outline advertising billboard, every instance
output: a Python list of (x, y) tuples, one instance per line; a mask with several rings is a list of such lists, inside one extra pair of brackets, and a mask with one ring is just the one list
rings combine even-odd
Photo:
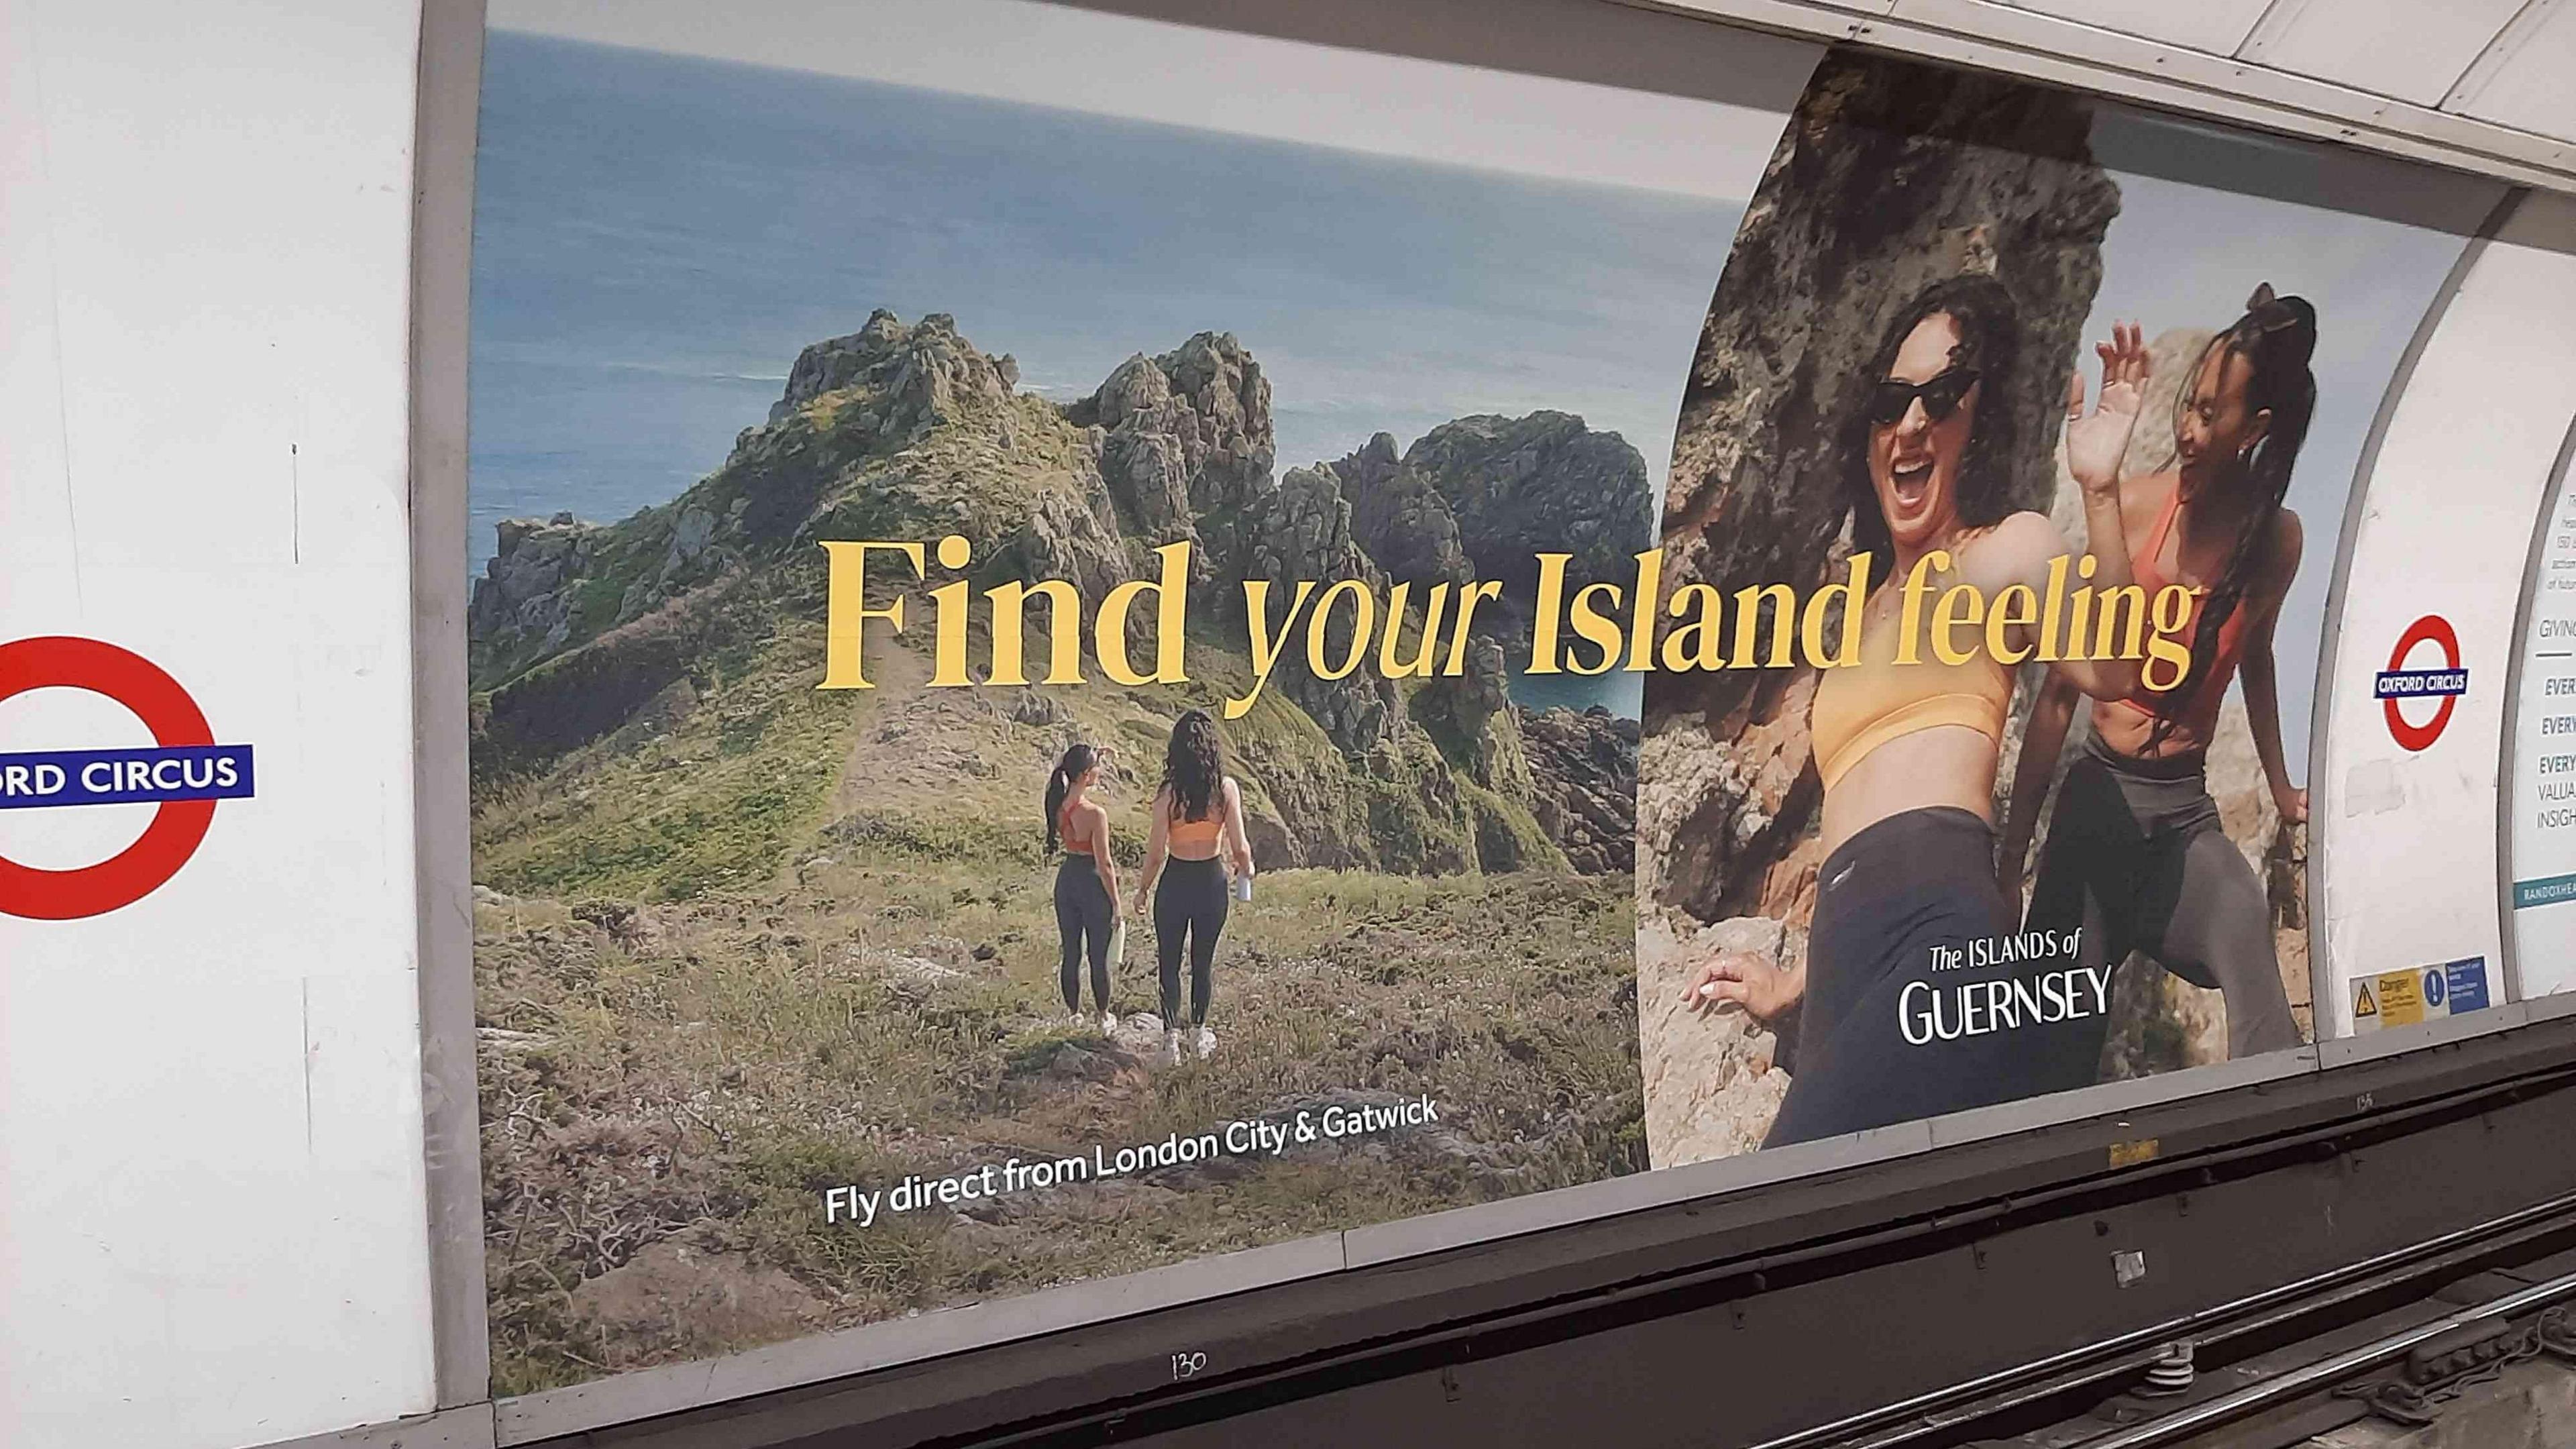
[[(0, 21), (0, 1381), (0, 1439), (241, 1446), (344, 1431), (525, 1443), (1020, 1339), (1052, 1388), (1091, 1404), (1163, 1381), (1164, 1308), (1309, 1279), (1248, 1313), (1382, 1297), (1297, 1330), (1406, 1333), (1463, 1301), (1770, 1250), (1827, 1193), (1843, 1227), (1883, 1226), (1969, 1158), (2041, 1178), (2161, 1100), (2321, 1071), (2559, 1012), (2570, 896), (2566, 667), (2576, 202), (2352, 152), (2213, 128), (2078, 94), (1585, 0), (1320, 0), (1181, 25), (1182, 0), (683, 3), (345, 4), (240, 28), (40, 0)], [(1017, 1415), (1012, 1353), (973, 1353), (911, 1385)], [(2092, 1124), (1886, 1170), (1895, 1154), (2078, 1120)], [(2190, 1104), (2202, 1139), (2255, 1130), (2234, 1099)], [(1172, 1379), (1255, 1369), (1178, 1343)], [(2441, 1052), (2446, 1085), (2506, 1055)]]
[[(489, 1306), (495, 1391), (524, 1393), (1520, 1196), (2312, 1045), (2308, 791), (2357, 481), (2414, 344), (2501, 188), (2181, 122), (2070, 93), (1856, 52), (1805, 52), (1804, 88), (1697, 99), (1014, 3), (887, 5), (829, 24), (782, 2), (766, 26), (638, 6), (615, 30), (536, 0), (494, 8), (478, 156), (474, 323), (473, 876)], [(2502, 996), (2482, 965), (2445, 999)]]
[(2524, 591), (2510, 758), (2508, 909), (2523, 995), (2563, 992), (2571, 982), (2570, 960), (2576, 958), (2570, 911), (2559, 908), (2576, 901), (2576, 764), (2576, 657), (2576, 465), (2576, 421), (2572, 421), (2538, 523)]
[(1650, 1141), (1658, 1167), (2302, 1045), (2314, 1038), (2306, 924), (2308, 727), (2340, 533), (2363, 444), (2410, 338), (2498, 192), (2475, 184), (2421, 189), (2398, 211), (2369, 206), (2395, 168), (2256, 140), (2023, 83), (1843, 56), (1819, 69), (1718, 287), (1685, 403), (1663, 529), (1665, 574), (1741, 600), (1783, 581), (1803, 589), (1893, 552), (1866, 624), (1901, 664), (1909, 632), (1952, 627), (1958, 648), (1914, 674), (1827, 665), (1649, 676), (1640, 809), (1640, 995)]
[[(1707, 298), (1786, 109), (1679, 99), (1016, 5), (890, 5), (808, 47), (797, 69), (496, 28), (489, 40), (479, 163), (474, 351), (474, 861), (495, 1385), (519, 1390), (1645, 1169), (1635, 1023), (1633, 849), (1640, 674), (1595, 670), (1599, 588), (1623, 589), (1651, 553), (1678, 401)], [(1316, 110), (1304, 93), (1384, 97)]]

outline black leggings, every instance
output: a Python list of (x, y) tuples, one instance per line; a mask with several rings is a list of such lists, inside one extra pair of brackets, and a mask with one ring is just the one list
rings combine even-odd
[[(2051, 816), (2027, 919), (2033, 929), (2083, 927), (2087, 963), (2118, 968), (2135, 949), (2194, 985), (2223, 991), (2232, 1059), (2302, 1044), (2281, 980), (2269, 903), (2262, 884), (2237, 847), (2226, 838), (2199, 756), (2144, 761), (2114, 752), (2095, 736), (2069, 770)], [(2095, 1022), (2096, 1054), (2108, 1023)]]
[(1063, 858), (1055, 881), (1054, 900), (1061, 941), (1060, 985), (1067, 1011), (1080, 1011), (1080, 964), (1087, 948), (1096, 1005), (1105, 1013), (1110, 1007), (1109, 949), (1117, 909), (1099, 876), (1095, 859), (1086, 855), (1068, 855)]
[(1211, 1003), (1213, 958), (1227, 918), (1229, 903), (1227, 878), (1219, 859), (1193, 860), (1171, 858), (1156, 887), (1154, 911), (1161, 993), (1161, 1013), (1167, 1028), (1176, 1027), (1180, 1004), (1180, 963), (1186, 933), (1190, 968), (1192, 1025), (1204, 1024)]
[(2069, 1065), (2082, 1049), (2082, 1022), (2066, 1020), (2072, 1010), (2097, 1015), (2108, 1007), (2097, 978), (2069, 982), (2073, 961), (2064, 955), (2016, 952), (2015, 923), (1995, 877), (1993, 828), (1971, 811), (1943, 806), (1908, 810), (1873, 823), (1846, 840), (1822, 865), (1807, 954), (1807, 986), (1800, 1019), (1798, 1064), (1765, 1146), (1807, 1141), (2006, 1101), (2092, 1081), (2091, 1059)]

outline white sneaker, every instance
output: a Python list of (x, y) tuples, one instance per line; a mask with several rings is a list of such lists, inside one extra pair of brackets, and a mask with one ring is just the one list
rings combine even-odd
[(1077, 1010), (1067, 1014), (1062, 1020), (1062, 1024), (1077, 1031), (1087, 1030), (1092, 1024), (1092, 1019), (1085, 1013)]
[(1211, 1029), (1201, 1026), (1194, 1031), (1192, 1044), (1195, 1054), (1199, 1059), (1204, 1060), (1213, 1052), (1215, 1045), (1215, 1036)]
[(1120, 1024), (1119, 1017), (1113, 1012), (1104, 1010), (1099, 1019), (1099, 1027), (1103, 1034), (1114, 1035)]
[(1177, 1066), (1181, 1060), (1182, 1050), (1181, 1033), (1176, 1029), (1165, 1029), (1161, 1059), (1164, 1066)]

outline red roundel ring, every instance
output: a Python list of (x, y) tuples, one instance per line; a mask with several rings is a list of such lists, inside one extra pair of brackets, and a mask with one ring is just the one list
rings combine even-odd
[[(2462, 665), (2457, 635), (2448, 620), (2438, 615), (2427, 615), (2417, 620), (2399, 637), (2386, 667), (2389, 672), (2403, 671), (2408, 653), (2418, 644), (2432, 641), (2440, 647), (2443, 669), (2457, 671)], [(2457, 703), (2458, 695), (2443, 695), (2431, 720), (2421, 727), (2409, 723), (2400, 712), (2400, 700), (2393, 697), (2382, 700), (2387, 727), (2395, 741), (2409, 752), (2419, 752), (2431, 746), (2444, 731)]]
[[(0, 913), (31, 919), (68, 920), (103, 914), (135, 902), (170, 879), (191, 858), (211, 824), (216, 800), (163, 801), (143, 835), (116, 856), (89, 867), (59, 871), (28, 867), (0, 858)], [(214, 745), (211, 727), (187, 692), (163, 670), (137, 654), (101, 641), (51, 635), (0, 644), (0, 701), (44, 686), (81, 688), (112, 698), (139, 716), (162, 747)]]

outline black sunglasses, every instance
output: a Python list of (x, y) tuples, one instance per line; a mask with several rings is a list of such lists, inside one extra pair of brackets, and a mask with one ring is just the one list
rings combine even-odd
[(1930, 421), (1938, 423), (1950, 416), (1980, 379), (1980, 374), (1972, 368), (1954, 367), (1925, 382), (1915, 385), (1891, 378), (1876, 382), (1869, 398), (1868, 417), (1872, 425), (1892, 425), (1904, 419), (1914, 402), (1920, 400)]

